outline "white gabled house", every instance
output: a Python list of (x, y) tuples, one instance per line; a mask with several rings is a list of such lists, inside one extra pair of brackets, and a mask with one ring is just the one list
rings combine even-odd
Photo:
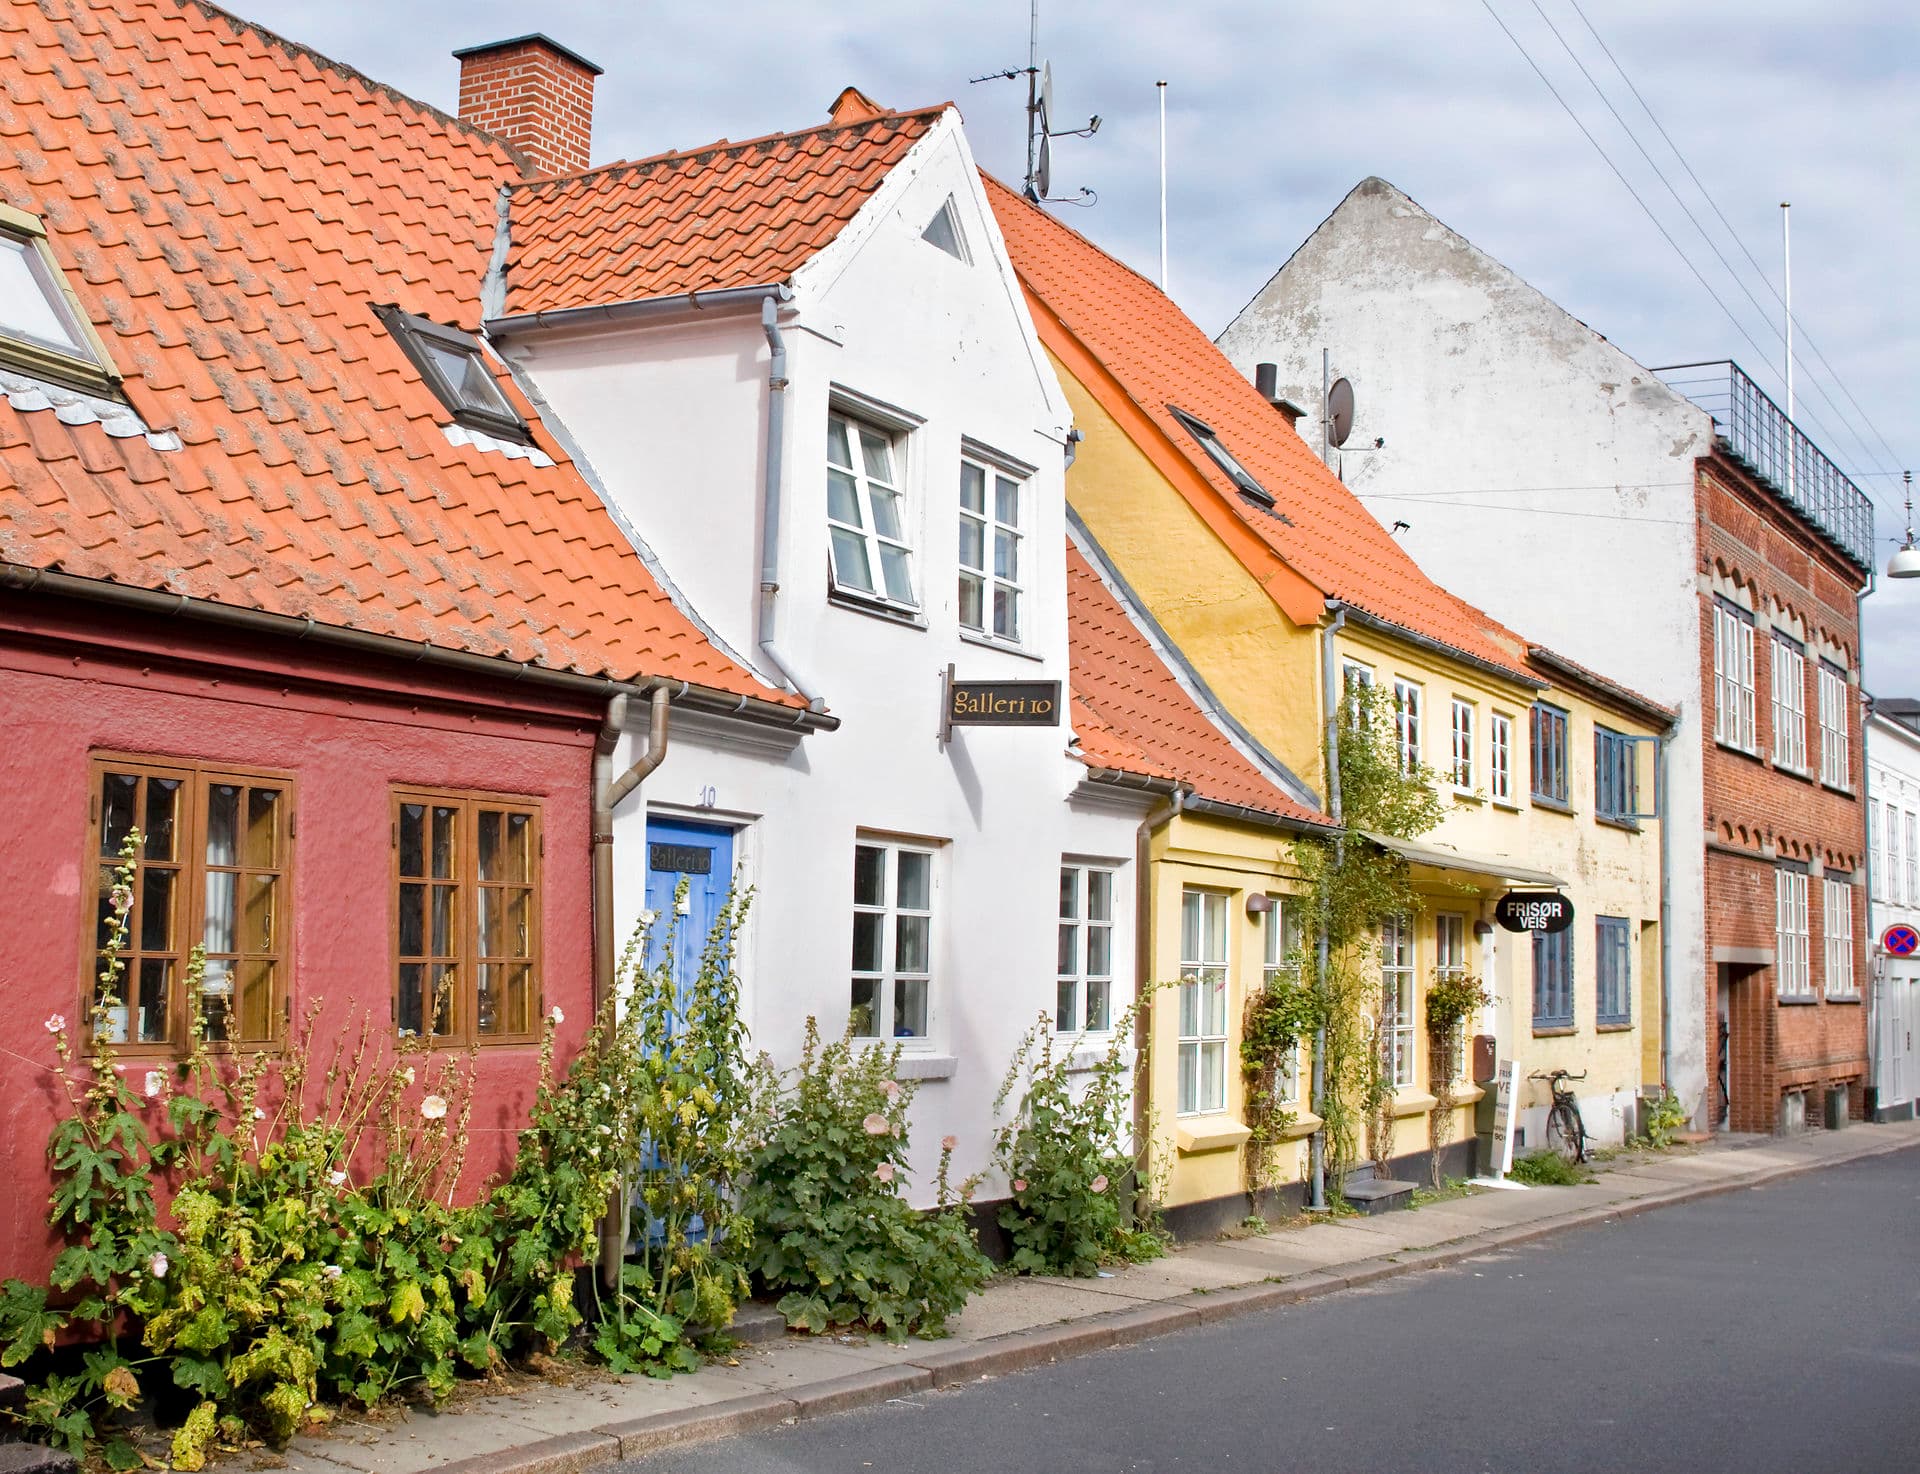
[[(924, 1082), (915, 1109), (915, 1200), (927, 1200), (940, 1138), (955, 1135), (960, 1175), (988, 1166), (993, 1099), (1019, 1036), (1064, 998), (1071, 1030), (1099, 1037), (1134, 995), (1135, 854), (1147, 798), (1096, 782), (1069, 748), (1064, 485), (1072, 414), (1032, 328), (955, 109), (890, 113), (848, 88), (821, 127), (527, 182), (507, 192), (487, 329), (676, 598), (721, 647), (812, 702), (791, 730), (672, 711), (664, 760), (613, 814), (617, 922), (623, 933), (689, 878), (689, 925), (702, 930), (736, 871), (756, 892), (739, 950), (753, 1044), (790, 1064), (809, 1014), (832, 1036), (852, 1017), (860, 1034), (904, 1046), (903, 1073)], [(961, 725), (941, 740), (948, 668), (961, 681), (1060, 682), (1055, 725)], [(612, 765), (618, 773), (646, 751), (648, 711), (636, 704)], [(1088, 922), (1107, 928), (1106, 976), (1088, 988)], [(1084, 914), (1092, 893), (1111, 898), (1103, 918)], [(1111, 1002), (1083, 1018), (1089, 995)]]

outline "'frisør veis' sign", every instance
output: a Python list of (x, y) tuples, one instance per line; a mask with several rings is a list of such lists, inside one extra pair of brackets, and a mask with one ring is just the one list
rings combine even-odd
[(1533, 932), (1556, 933), (1567, 929), (1574, 920), (1574, 904), (1562, 893), (1549, 891), (1514, 891), (1502, 896), (1495, 906), (1495, 919), (1503, 928), (1512, 932)]

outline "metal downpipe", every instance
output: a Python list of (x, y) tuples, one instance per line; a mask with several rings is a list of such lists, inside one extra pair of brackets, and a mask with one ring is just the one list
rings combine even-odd
[[(612, 762), (628, 716), (629, 698), (625, 693), (615, 694), (609, 701), (606, 717), (596, 737), (592, 763), (591, 878), (594, 1020), (598, 1021), (614, 993), (617, 951), (614, 921), (613, 816), (616, 805), (633, 793), (664, 759), (668, 750), (670, 690), (658, 685), (651, 692), (647, 745), (641, 757), (615, 779)], [(602, 1285), (610, 1290), (616, 1286), (626, 1243), (629, 1193), (617, 1189), (599, 1228), (599, 1266)]]
[(770, 668), (815, 710), (823, 710), (823, 702), (806, 688), (778, 648), (777, 601), (778, 596), (783, 487), (784, 439), (788, 391), (787, 351), (778, 322), (778, 299), (770, 294), (762, 300), (761, 325), (769, 347), (767, 445), (764, 473), (757, 637), (758, 648)]

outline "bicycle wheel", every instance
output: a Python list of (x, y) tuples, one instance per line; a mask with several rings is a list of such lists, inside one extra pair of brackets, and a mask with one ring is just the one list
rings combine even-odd
[(1582, 1163), (1586, 1159), (1585, 1136), (1583, 1124), (1575, 1107), (1567, 1103), (1557, 1103), (1551, 1108), (1546, 1129), (1546, 1145), (1569, 1163)]

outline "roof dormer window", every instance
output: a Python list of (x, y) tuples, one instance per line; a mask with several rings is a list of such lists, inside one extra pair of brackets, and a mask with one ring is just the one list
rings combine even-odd
[(1192, 415), (1168, 406), (1175, 417), (1214, 462), (1234, 483), (1242, 493), (1262, 506), (1272, 508), (1275, 499), (1238, 461), (1224, 446), (1212, 428)]
[(0, 203), (0, 366), (97, 391), (111, 391), (118, 377), (47, 244), (44, 227), (38, 218)]
[(484, 354), (477, 336), (388, 306), (375, 310), (457, 423), (486, 434), (524, 443), (531, 441), (528, 426), (506, 399)]

